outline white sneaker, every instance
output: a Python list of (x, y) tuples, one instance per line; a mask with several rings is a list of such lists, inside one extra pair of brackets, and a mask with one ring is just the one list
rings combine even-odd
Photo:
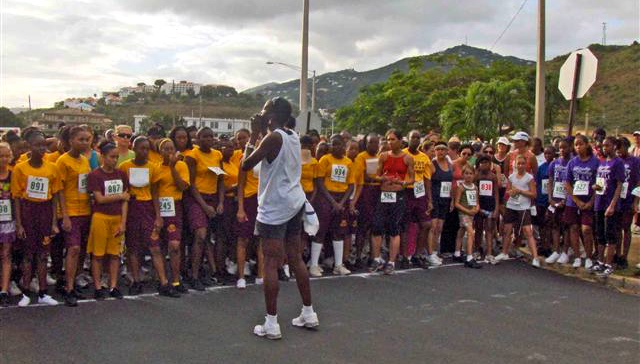
[(561, 255), (556, 252), (553, 252), (550, 256), (545, 259), (545, 263), (549, 264), (553, 264), (557, 262), (555, 261), (558, 261)]
[(574, 268), (579, 268), (582, 264), (581, 258), (576, 258), (573, 263), (572, 266)]
[(351, 274), (351, 271), (347, 269), (344, 265), (337, 265), (333, 270), (333, 274), (338, 275), (342, 275), (342, 276)]
[(284, 264), (286, 265), (283, 265), (283, 269), (284, 273), (287, 278), (291, 278), (290, 269), (289, 265), (288, 264)]
[(557, 263), (562, 264), (567, 264), (569, 262), (569, 258), (568, 254), (563, 252), (560, 256), (560, 257), (557, 261)]
[(245, 289), (246, 287), (246, 280), (243, 278), (237, 280), (236, 287), (239, 289)]
[(593, 267), (593, 261), (591, 259), (587, 258), (586, 260), (585, 258), (585, 269), (589, 270), (590, 269)]
[(22, 294), (22, 292), (14, 280), (10, 282), (9, 292), (11, 296), (17, 296)]
[(91, 282), (89, 282), (89, 281), (84, 274), (81, 274), (76, 277), (75, 282), (76, 285), (81, 288), (86, 288)]
[(434, 253), (434, 254), (429, 255), (427, 259), (430, 265), (433, 266), (438, 266), (442, 265), (442, 262), (438, 256)]
[(499, 262), (502, 261), (508, 260), (509, 258), (508, 254), (500, 253), (499, 255), (495, 257), (495, 261)]
[(38, 292), (39, 290), (39, 284), (38, 279), (34, 277), (31, 281), (29, 287), (29, 289), (33, 292)]
[(322, 272), (319, 266), (315, 265), (317, 266), (312, 266), (309, 268), (309, 272), (310, 276), (315, 277), (322, 277)]
[(540, 268), (540, 263), (539, 258), (534, 258), (532, 261), (532, 266), (535, 268)]
[(18, 306), (21, 307), (25, 307), (29, 305), (31, 301), (31, 300), (29, 297), (29, 296), (23, 294), (22, 297), (18, 303)]
[(42, 297), (38, 297), (38, 303), (43, 304), (49, 305), (50, 306), (54, 306), (59, 304), (59, 302), (54, 299), (50, 296), (46, 294), (45, 293)]
[(319, 322), (317, 314), (314, 312), (308, 315), (305, 315), (301, 313), (300, 316), (296, 317), (297, 318), (292, 319), (292, 325), (297, 327), (301, 327), (312, 328), (319, 326)]
[(493, 265), (497, 264), (497, 262), (494, 256), (492, 255), (488, 255), (485, 257), (485, 261)]
[(255, 284), (257, 285), (261, 285), (264, 284), (264, 279), (262, 278), (256, 278), (255, 280)]
[(228, 273), (232, 275), (236, 275), (237, 271), (237, 264), (229, 259), (227, 257), (226, 260), (226, 269)]
[(267, 325), (265, 321), (265, 324), (255, 326), (253, 331), (255, 335), (262, 337), (266, 337), (266, 338), (274, 340), (282, 338), (281, 332), (279, 324), (271, 325)]
[(47, 283), (48, 286), (55, 285), (57, 281), (52, 277), (50, 273), (47, 273), (46, 279)]

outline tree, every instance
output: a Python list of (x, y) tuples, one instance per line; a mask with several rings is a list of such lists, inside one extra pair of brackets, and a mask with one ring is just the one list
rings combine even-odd
[(154, 85), (158, 87), (158, 93), (160, 89), (160, 88), (167, 83), (165, 80), (161, 79), (158, 79), (154, 81)]
[(5, 107), (0, 107), (0, 127), (19, 127), (21, 128), (25, 126), (25, 123), (21, 116), (16, 115), (7, 108)]
[(137, 83), (138, 88), (139, 87), (143, 87), (147, 85), (143, 82), (141, 82)]

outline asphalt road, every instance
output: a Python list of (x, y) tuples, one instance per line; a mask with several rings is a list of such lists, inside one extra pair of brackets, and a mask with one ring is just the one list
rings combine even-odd
[(536, 270), (522, 263), (513, 261), (475, 271), (456, 266), (427, 270), (412, 270), (389, 277), (368, 275), (314, 280), (311, 286), (321, 326), (317, 331), (294, 328), (288, 322), (299, 313), (300, 304), (294, 282), (281, 284), (279, 318), (284, 338), (278, 342), (252, 336), (252, 327), (262, 321), (264, 312), (261, 286), (252, 286), (242, 292), (234, 288), (216, 288), (204, 293), (193, 293), (179, 299), (150, 296), (119, 301), (85, 302), (75, 309), (62, 306), (0, 309), (0, 363), (337, 363), (638, 363), (640, 358), (640, 298), (619, 293), (606, 288), (544, 270)]

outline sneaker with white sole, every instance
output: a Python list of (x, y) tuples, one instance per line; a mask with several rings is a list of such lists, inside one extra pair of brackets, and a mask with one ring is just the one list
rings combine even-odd
[(269, 325), (265, 322), (264, 324), (255, 326), (253, 331), (255, 335), (273, 340), (281, 339), (282, 337), (280, 328), (279, 324)]
[(31, 302), (31, 301), (30, 297), (26, 294), (23, 293), (21, 298), (17, 305), (20, 307), (24, 307), (28, 306)]
[(41, 304), (45, 304), (50, 306), (54, 306), (59, 304), (59, 302), (54, 299), (50, 296), (46, 294), (42, 294), (44, 295), (38, 296), (38, 303)]
[(504, 261), (509, 259), (509, 255), (508, 254), (500, 253), (499, 255), (495, 257), (495, 261), (497, 262)]
[(613, 267), (611, 265), (605, 264), (604, 266), (603, 264), (603, 269), (597, 272), (596, 275), (599, 277), (607, 277), (613, 273), (614, 271)]
[(10, 282), (9, 292), (11, 296), (17, 296), (22, 294), (22, 292), (14, 280)]
[(264, 284), (264, 279), (262, 278), (256, 278), (255, 280), (255, 284), (257, 285), (261, 285)]
[(319, 266), (315, 265), (317, 266), (312, 266), (309, 268), (309, 272), (310, 276), (315, 277), (322, 277), (322, 272)]
[(245, 289), (246, 287), (246, 280), (243, 278), (237, 280), (236, 287), (239, 289)]
[(498, 263), (493, 255), (488, 255), (485, 257), (485, 261), (490, 264), (494, 265)]
[(427, 257), (427, 259), (428, 263), (432, 266), (438, 266), (442, 265), (442, 262), (439, 257), (435, 254), (432, 254)]
[(347, 269), (344, 265), (337, 265), (333, 270), (333, 274), (336, 275), (342, 275), (342, 276), (351, 274), (351, 271)]
[(569, 258), (568, 254), (563, 252), (560, 256), (558, 260), (557, 259), (557, 263), (562, 264), (567, 264), (569, 262)]
[(313, 313), (306, 315), (305, 315), (301, 313), (300, 316), (296, 317), (297, 318), (292, 319), (292, 325), (297, 327), (314, 328), (318, 326), (319, 326), (319, 322), (317, 314), (314, 311)]
[(585, 259), (585, 263), (584, 265), (585, 269), (590, 270), (593, 266), (593, 261), (591, 259), (587, 258)]
[(534, 258), (531, 263), (534, 268), (540, 268), (540, 262), (539, 258)]
[(581, 267), (582, 263), (582, 262), (581, 258), (575, 258), (573, 263), (572, 266), (573, 268), (577, 268)]
[(285, 275), (287, 278), (291, 278), (290, 269), (290, 268), (288, 264), (284, 264), (283, 266), (283, 270)]
[(561, 255), (556, 252), (553, 252), (550, 256), (545, 259), (545, 263), (548, 264), (552, 264), (556, 263), (559, 259)]

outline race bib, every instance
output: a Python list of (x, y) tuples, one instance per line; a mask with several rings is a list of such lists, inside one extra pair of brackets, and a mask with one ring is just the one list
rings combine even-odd
[(332, 165), (331, 172), (331, 181), (341, 183), (346, 183), (347, 179), (347, 167), (344, 165)]
[(542, 179), (541, 182), (541, 192), (543, 195), (547, 195), (548, 193), (547, 188), (548, 190), (549, 179)]
[(565, 199), (566, 197), (566, 191), (565, 186), (563, 182), (554, 182), (553, 194), (552, 197), (554, 198), (561, 199)]
[(175, 217), (176, 215), (175, 206), (175, 202), (173, 197), (160, 197), (159, 200), (160, 212), (160, 216), (163, 217)]
[(88, 174), (79, 174), (78, 177), (78, 189), (79, 193), (87, 193), (87, 178)]
[(45, 177), (28, 176), (27, 183), (27, 189), (26, 187), (27, 196), (34, 199), (39, 199), (46, 200), (48, 196), (49, 179)]
[(596, 185), (600, 186), (602, 188), (598, 191), (595, 192), (599, 195), (604, 195), (606, 191), (606, 184), (605, 179), (601, 177), (597, 177), (596, 180)]
[(576, 196), (588, 196), (589, 192), (589, 182), (587, 181), (575, 181), (575, 183), (573, 189), (573, 194)]
[(634, 196), (639, 197), (640, 197), (640, 187), (636, 187), (632, 192), (631, 194)]
[(3, 222), (12, 221), (12, 217), (11, 200), (7, 199), (2, 199), (4, 200), (0, 200), (0, 222)]
[(620, 198), (625, 199), (626, 199), (628, 192), (628, 188), (629, 184), (628, 182), (624, 182), (621, 187)]
[(466, 190), (466, 195), (469, 206), (473, 207), (477, 206), (477, 195), (475, 190)]
[(493, 182), (490, 180), (480, 180), (479, 183), (479, 188), (480, 196), (493, 196)]
[(385, 191), (381, 192), (381, 202), (384, 203), (395, 203), (396, 201), (396, 192), (392, 192)]
[(521, 196), (520, 194), (509, 197), (511, 198), (508, 200), (514, 204), (519, 205), (520, 205), (521, 201)]
[(366, 159), (366, 174), (371, 175), (375, 175), (377, 174), (378, 164), (378, 159), (376, 158), (369, 158), (371, 159)]
[(144, 187), (148, 185), (150, 180), (149, 175), (149, 168), (129, 168), (129, 181), (132, 186), (137, 187)]
[(549, 204), (548, 209), (551, 213), (555, 213), (556, 209), (556, 207), (551, 205), (550, 206)]
[(108, 181), (104, 181), (104, 186), (105, 196), (110, 196), (119, 194), (123, 193), (123, 182), (120, 180), (106, 180)]
[(448, 182), (441, 182), (440, 195), (441, 198), (450, 198), (451, 196), (451, 194), (452, 182), (446, 181)]
[(424, 181), (422, 181), (414, 183), (414, 195), (417, 199), (418, 198), (425, 196), (425, 188)]
[(208, 167), (209, 170), (217, 175), (225, 175), (227, 174), (224, 170), (219, 167), (215, 166), (217, 167)]
[(531, 216), (537, 216), (537, 210), (536, 206), (531, 206), (530, 210)]

